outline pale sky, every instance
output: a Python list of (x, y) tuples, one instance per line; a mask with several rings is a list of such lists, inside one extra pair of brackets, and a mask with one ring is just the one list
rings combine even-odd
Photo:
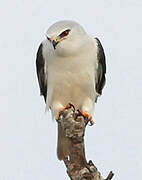
[(45, 38), (44, 35), (49, 26), (58, 20), (69, 19), (74, 20), (80, 23), (88, 33), (98, 37), (101, 41), (105, 49), (107, 61), (107, 82), (101, 97), (96, 105), (94, 116), (96, 124), (92, 127), (87, 127), (85, 139), (87, 159), (93, 161), (104, 177), (108, 175), (109, 171), (113, 170), (115, 174), (113, 180), (119, 180), (133, 179), (137, 180), (142, 179), (142, 131), (141, 133), (142, 121), (141, 111), (142, 103), (142, 26), (142, 0), (121, 0), (117, 1), (111, 0), (88, 1), (76, 0), (68, 1), (62, 0), (58, 1), (38, 0), (18, 0), (10, 1), (6, 0), (1, 2), (0, 11), (1, 26), (0, 31), (0, 70), (1, 74), (0, 79), (1, 84), (0, 93), (0, 176), (0, 180), (45, 180), (50, 179), (55, 180), (60, 179), (64, 180), (69, 179), (66, 174), (66, 169), (61, 161), (57, 161), (56, 151), (57, 133), (56, 122), (52, 121), (50, 111), (45, 115), (45, 106), (43, 98), (39, 96), (39, 88), (36, 75), (35, 64), (35, 58), (37, 49), (41, 41)]

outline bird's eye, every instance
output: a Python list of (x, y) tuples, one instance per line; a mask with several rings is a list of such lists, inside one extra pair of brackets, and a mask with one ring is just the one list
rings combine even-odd
[(70, 31), (70, 29), (68, 29), (64, 31), (59, 35), (60, 37), (61, 38), (62, 38), (68, 35)]

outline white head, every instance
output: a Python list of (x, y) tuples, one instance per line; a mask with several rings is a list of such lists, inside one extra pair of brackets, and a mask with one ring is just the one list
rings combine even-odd
[(82, 44), (83, 37), (85, 37), (86, 33), (83, 28), (82, 26), (77, 23), (73, 21), (69, 21), (65, 20), (67, 21), (60, 21), (54, 24), (47, 30), (46, 35), (48, 42), (49, 40), (51, 44), (52, 43), (54, 51), (58, 54), (58, 55), (63, 56), (69, 55), (74, 53), (75, 54)]

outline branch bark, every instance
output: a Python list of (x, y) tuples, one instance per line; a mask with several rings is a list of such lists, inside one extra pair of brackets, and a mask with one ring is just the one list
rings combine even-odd
[[(56, 122), (60, 123), (64, 130), (65, 134), (65, 135), (69, 140), (69, 148), (70, 150), (69, 157), (67, 157), (64, 161), (65, 164), (67, 169), (67, 173), (71, 180), (104, 180), (99, 172), (91, 160), (88, 163), (85, 156), (84, 138), (86, 125), (88, 124), (88, 119), (84, 118), (81, 114), (72, 107), (68, 109), (61, 112), (59, 120)], [(111, 171), (108, 176), (105, 180), (111, 180), (114, 174)]]

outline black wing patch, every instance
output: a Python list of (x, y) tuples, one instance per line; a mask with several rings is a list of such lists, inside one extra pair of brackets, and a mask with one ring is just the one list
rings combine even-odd
[(44, 67), (45, 69), (45, 61), (42, 54), (42, 49), (43, 45), (41, 43), (40, 45), (37, 52), (36, 61), (36, 67), (38, 80), (40, 89), (40, 94), (44, 96), (44, 99), (46, 103), (47, 91), (47, 82)]
[(106, 61), (104, 50), (100, 41), (98, 38), (95, 38), (97, 42), (98, 48), (97, 59), (98, 57), (98, 68), (96, 84), (96, 90), (99, 95), (103, 94), (102, 93), (102, 91), (106, 81), (105, 75), (106, 73)]

